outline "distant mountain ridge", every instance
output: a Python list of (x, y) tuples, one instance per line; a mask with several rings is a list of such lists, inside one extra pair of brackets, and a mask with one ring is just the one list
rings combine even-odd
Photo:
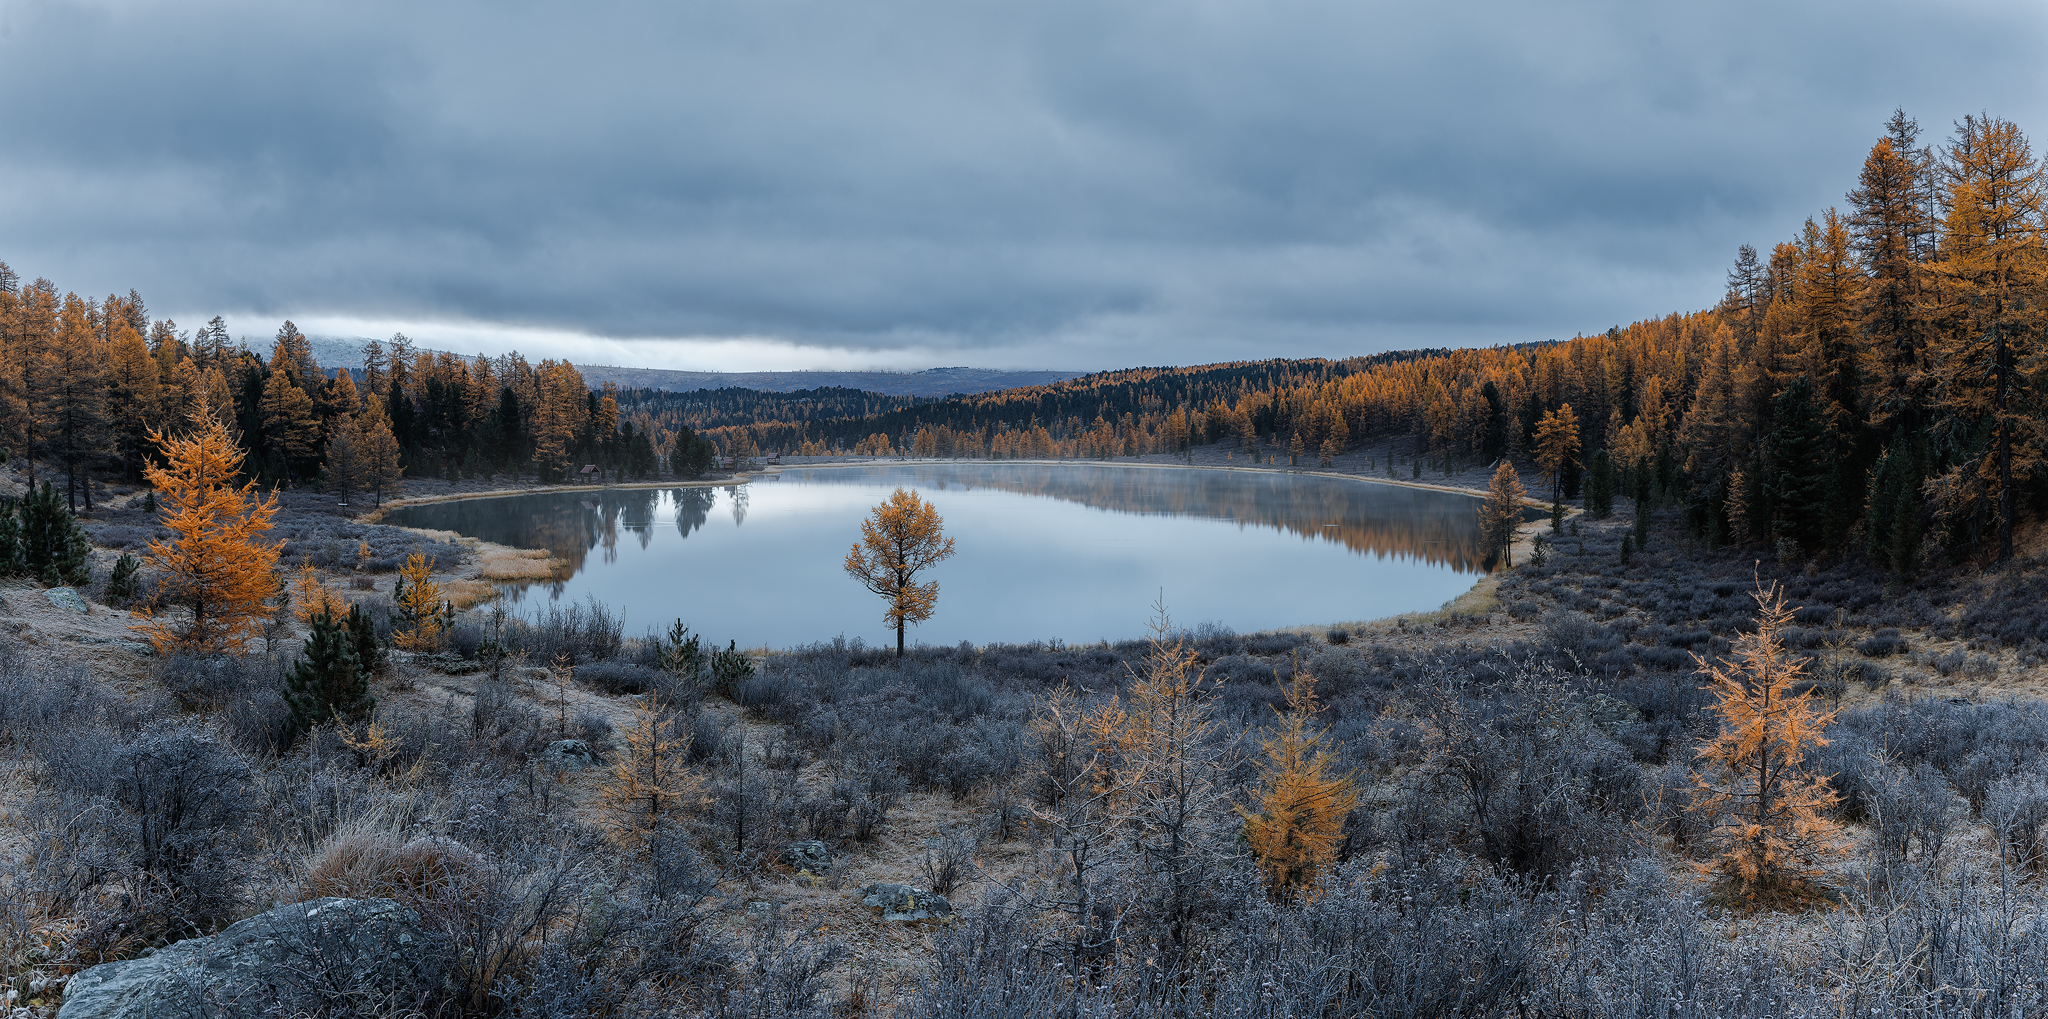
[(744, 388), (767, 392), (786, 392), (833, 387), (847, 388), (889, 395), (939, 397), (957, 394), (973, 394), (1057, 382), (1080, 377), (1086, 373), (1043, 370), (1004, 370), (957, 367), (934, 368), (916, 372), (858, 371), (806, 371), (725, 373), (583, 365), (576, 366), (588, 384), (596, 388), (609, 381), (621, 387), (683, 392), (701, 389)]
[[(836, 387), (897, 396), (942, 397), (956, 394), (969, 395), (1025, 386), (1042, 385), (1078, 378), (1087, 373), (1045, 370), (1018, 371), (961, 367), (943, 367), (914, 372), (860, 371), (709, 372), (577, 364), (577, 369), (593, 389), (609, 381), (624, 389), (640, 388), (673, 392), (733, 388), (782, 393)], [(363, 347), (369, 338), (308, 336), (316, 360), (325, 368), (346, 367), (360, 373)]]

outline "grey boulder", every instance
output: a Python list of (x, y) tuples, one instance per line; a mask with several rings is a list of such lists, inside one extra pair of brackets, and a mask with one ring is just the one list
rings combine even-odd
[(84, 614), (90, 614), (90, 605), (71, 587), (58, 587), (45, 590), (44, 595), (51, 605), (58, 609)]
[(882, 910), (882, 920), (904, 922), (943, 918), (953, 915), (953, 908), (945, 897), (932, 892), (904, 885), (877, 882), (861, 888), (863, 905)]
[(145, 958), (98, 965), (76, 975), (67, 983), (58, 1019), (254, 1019), (264, 1015), (322, 1013), (333, 1010), (394, 1011), (417, 1005), (443, 981), (442, 962), (417, 914), (388, 899), (323, 898), (277, 908), (234, 925), (214, 936), (179, 941)]
[(542, 755), (546, 762), (559, 770), (568, 771), (582, 770), (598, 766), (602, 762), (599, 754), (585, 741), (578, 739), (565, 739), (551, 742)]
[(791, 842), (782, 852), (782, 861), (795, 871), (807, 871), (813, 874), (823, 874), (831, 867), (832, 857), (828, 847), (822, 841), (814, 840)]

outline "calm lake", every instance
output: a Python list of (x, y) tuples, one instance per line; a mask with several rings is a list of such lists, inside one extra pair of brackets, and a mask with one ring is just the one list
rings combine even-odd
[(1121, 640), (1141, 636), (1161, 592), (1177, 624), (1219, 623), (1241, 632), (1301, 624), (1355, 621), (1438, 607), (1470, 587), (1481, 569), (1475, 497), (1381, 484), (1264, 472), (1100, 465), (880, 464), (787, 469), (742, 485), (538, 494), (401, 507), (386, 518), (392, 524), (448, 530), (506, 545), (548, 549), (576, 566), (570, 579), (508, 594), (525, 608), (594, 597), (624, 615), (628, 635), (665, 628), (677, 617), (712, 641), (781, 647), (843, 636), (893, 644), (879, 600), (844, 573), (841, 565), (868, 511), (898, 486), (914, 489), (937, 506), (958, 553), (920, 578), (940, 581), (937, 611), (909, 637), (927, 643)]

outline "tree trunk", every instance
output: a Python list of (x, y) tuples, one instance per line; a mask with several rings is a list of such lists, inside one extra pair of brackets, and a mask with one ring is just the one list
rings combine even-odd
[(906, 625), (904, 621), (899, 619), (897, 626), (897, 656), (901, 659), (905, 654), (905, 633)]
[(2007, 415), (2009, 366), (2008, 361), (2009, 354), (2003, 331), (1994, 327), (1995, 397), (1995, 412), (1998, 416), (1997, 439), (1997, 462), (1999, 478), (1998, 562), (2009, 561), (2013, 556), (2013, 523), (2014, 509), (2012, 467), (2012, 448), (2009, 419)]

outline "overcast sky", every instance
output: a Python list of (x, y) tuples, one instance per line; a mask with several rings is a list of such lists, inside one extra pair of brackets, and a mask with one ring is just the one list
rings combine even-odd
[(650, 3), (0, 2), (0, 261), (86, 295), (136, 290), (187, 329), (222, 313), (235, 334), (266, 339), (287, 316), (311, 333), (385, 336), (400, 329), (433, 347), (692, 369), (999, 367), (1090, 369), (1546, 339), (1713, 303), (1739, 243), (1768, 246), (1841, 197), (1891, 109), (1902, 105), (1937, 140), (1961, 114), (1988, 110), (2048, 139), (2048, 3), (2017, 2), (1377, 3), (1316, 0), (672, 0)]

